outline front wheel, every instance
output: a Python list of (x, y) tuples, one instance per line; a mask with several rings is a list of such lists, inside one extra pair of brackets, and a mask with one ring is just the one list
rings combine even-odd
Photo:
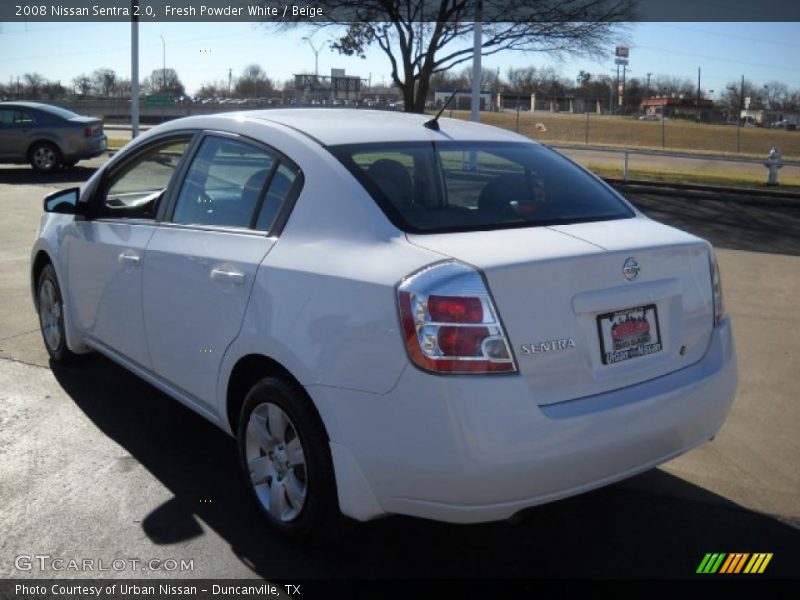
[(60, 152), (56, 146), (48, 142), (38, 142), (30, 149), (30, 163), (34, 170), (41, 173), (49, 173), (53, 171), (59, 166), (61, 159)]
[(46, 349), (52, 360), (56, 362), (68, 362), (77, 356), (67, 348), (64, 321), (63, 299), (54, 268), (49, 264), (42, 269), (37, 282), (37, 306), (41, 331)]
[(268, 377), (259, 381), (247, 394), (241, 413), (238, 431), (239, 454), (244, 477), (261, 512), (274, 530), (298, 541), (310, 541), (326, 530), (330, 529), (339, 516), (332, 464), (327, 437), (319, 417), (302, 389), (298, 386), (274, 377)]

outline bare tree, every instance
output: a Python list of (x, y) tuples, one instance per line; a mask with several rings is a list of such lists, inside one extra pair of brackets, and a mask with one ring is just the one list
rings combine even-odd
[(228, 82), (221, 79), (210, 81), (203, 83), (199, 89), (196, 95), (201, 98), (217, 98), (226, 97), (229, 95)]
[(73, 88), (76, 93), (81, 96), (85, 96), (89, 94), (92, 90), (92, 83), (91, 78), (85, 74), (81, 74), (73, 78), (72, 83)]
[(728, 109), (730, 115), (738, 115), (740, 109), (746, 108), (746, 99), (750, 97), (750, 106), (754, 107), (762, 105), (762, 95), (763, 89), (758, 87), (750, 81), (745, 79), (742, 85), (742, 80), (729, 82), (721, 93), (721, 104)]
[(662, 75), (656, 75), (652, 80), (650, 88), (658, 92), (658, 94), (666, 96), (682, 96), (692, 98), (696, 97), (696, 82), (688, 78)]
[(185, 94), (185, 89), (175, 69), (170, 68), (164, 69), (156, 69), (142, 82), (142, 87), (145, 94), (168, 94), (174, 96), (181, 96)]
[(787, 106), (791, 103), (791, 94), (787, 85), (782, 82), (773, 80), (768, 82), (763, 86), (764, 92), (764, 100), (765, 108), (776, 110), (787, 110)]
[[(472, 59), (473, 51), (471, 45), (477, 6), (481, 1), (483, 30), (481, 52), (484, 57), (508, 50), (527, 52), (546, 52), (553, 56), (567, 54), (595, 55), (614, 40), (622, 25), (619, 21), (632, 20), (632, 0), (331, 0), (328, 15), (342, 15), (342, 22), (319, 23), (313, 26), (332, 28), (337, 35), (331, 47), (345, 55), (364, 57), (367, 47), (377, 46), (389, 59), (392, 81), (403, 93), (405, 111), (422, 113), (433, 74), (452, 69)], [(511, 14), (516, 22), (506, 22)], [(286, 27), (291, 25), (285, 23), (273, 26)]]
[(259, 64), (252, 64), (245, 67), (242, 74), (237, 80), (235, 86), (235, 94), (241, 97), (250, 97), (255, 98), (265, 96), (273, 92), (274, 86), (272, 82)]
[(92, 75), (92, 83), (96, 92), (98, 95), (107, 97), (115, 95), (117, 84), (117, 75), (111, 68), (97, 68)]
[(23, 93), (25, 97), (35, 99), (39, 97), (42, 87), (47, 81), (44, 76), (38, 73), (25, 73), (22, 78), (24, 83)]

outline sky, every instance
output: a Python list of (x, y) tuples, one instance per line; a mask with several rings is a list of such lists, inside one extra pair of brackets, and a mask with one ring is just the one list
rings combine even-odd
[[(580, 70), (610, 74), (614, 71), (613, 46), (619, 43), (631, 46), (629, 77), (646, 78), (646, 74), (686, 77), (694, 82), (701, 67), (701, 88), (712, 97), (717, 97), (727, 84), (744, 76), (758, 85), (774, 80), (782, 81), (791, 88), (800, 88), (800, 22), (749, 23), (636, 23), (631, 25), (626, 39), (610, 40), (608, 56), (598, 59), (568, 58), (559, 62), (544, 53), (504, 53), (484, 58), (482, 66), (505, 73), (509, 66), (553, 66), (571, 80)], [(248, 64), (259, 63), (274, 81), (283, 82), (297, 73), (314, 71), (314, 51), (302, 37), (313, 34), (311, 40), (319, 49), (319, 73), (330, 74), (330, 68), (343, 68), (350, 74), (370, 78), (373, 84), (389, 83), (390, 69), (386, 57), (378, 50), (370, 51), (365, 59), (341, 56), (330, 51), (324, 43), (332, 37), (328, 30), (299, 29), (278, 33), (253, 23), (232, 23), (141, 23), (139, 32), (140, 54), (140, 80), (161, 67), (165, 55), (167, 68), (175, 68), (189, 93), (194, 93), (205, 81), (227, 80), (229, 69), (233, 69), (234, 78)], [(27, 72), (36, 72), (68, 86), (76, 75), (107, 67), (126, 78), (130, 77), (130, 23), (0, 23), (0, 81), (8, 82)]]

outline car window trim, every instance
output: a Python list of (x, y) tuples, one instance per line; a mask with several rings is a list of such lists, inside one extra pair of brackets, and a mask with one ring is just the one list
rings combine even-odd
[(301, 192), (305, 182), (305, 177), (303, 171), (296, 167), (296, 172), (294, 180), (285, 198), (281, 207), (276, 215), (270, 228), (269, 233), (277, 238), (280, 236), (293, 210), (297, 200)]
[[(199, 131), (192, 145), (191, 157), (188, 152), (184, 155), (185, 161), (180, 173), (180, 186), (176, 186), (166, 206), (164, 215), (160, 222), (163, 225), (178, 226), (185, 229), (199, 229), (212, 231), (249, 232), (268, 237), (277, 237), (276, 231), (281, 232), (293, 207), (304, 181), (303, 172), (296, 162), (279, 150), (270, 145), (245, 135), (237, 133), (211, 129)], [(292, 186), (283, 201), (269, 230), (258, 230), (252, 227), (219, 226), (203, 224), (189, 224), (175, 223), (173, 220), (180, 189), (185, 181), (185, 176), (194, 160), (204, 140), (209, 137), (219, 137), (237, 141), (244, 144), (252, 146), (270, 155), (274, 161), (270, 172), (260, 193), (259, 200), (250, 221), (251, 226), (257, 221), (265, 195), (280, 164), (284, 164), (296, 172)], [(299, 182), (301, 186), (296, 190)]]
[[(108, 169), (103, 172), (101, 180), (91, 196), (87, 201), (89, 205), (91, 215), (90, 220), (118, 222), (130, 222), (137, 221), (153, 223), (161, 222), (163, 207), (168, 203), (170, 196), (174, 195), (174, 185), (186, 162), (187, 157), (193, 149), (197, 138), (198, 129), (187, 129), (167, 132), (148, 141), (139, 148), (135, 149), (130, 156), (126, 156), (117, 163), (110, 165)], [(95, 216), (103, 199), (110, 189), (110, 182), (114, 176), (139, 159), (145, 154), (155, 148), (173, 140), (177, 141), (188, 138), (187, 149), (183, 154), (167, 185), (165, 195), (160, 202), (155, 216), (151, 219), (139, 217), (128, 217), (107, 215)]]
[(266, 177), (258, 196), (254, 210), (249, 223), (249, 228), (253, 230), (257, 230), (256, 226), (266, 197), (270, 186), (275, 175), (282, 162), (276, 157), (273, 158), (273, 163)]

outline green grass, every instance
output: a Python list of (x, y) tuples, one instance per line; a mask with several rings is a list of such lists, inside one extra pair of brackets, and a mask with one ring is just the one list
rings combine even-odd
[[(592, 145), (680, 151), (707, 154), (737, 155), (737, 127), (729, 125), (708, 124), (668, 118), (663, 127), (663, 147), (662, 145), (662, 122), (641, 121), (632, 117), (619, 117), (590, 114), (588, 144)], [(541, 112), (521, 112), (519, 120), (519, 133), (546, 143), (586, 144), (586, 114), (549, 113)], [(785, 159), (800, 159), (800, 131), (789, 131), (756, 127), (741, 127), (739, 131), (740, 156), (750, 156), (764, 159), (773, 147), (781, 148)], [(517, 127), (517, 114), (484, 112), (481, 116), (481, 122), (515, 131)], [(469, 111), (452, 111), (453, 118), (469, 119)], [(544, 125), (545, 131), (537, 130), (536, 124)]]

